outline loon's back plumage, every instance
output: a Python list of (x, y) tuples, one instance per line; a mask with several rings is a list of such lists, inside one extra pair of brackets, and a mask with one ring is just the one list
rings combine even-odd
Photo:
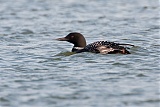
[(126, 54), (130, 54), (130, 52), (126, 50), (126, 48), (122, 46), (121, 47), (119, 43), (110, 42), (106, 41), (98, 41), (90, 44), (89, 44), (82, 49), (77, 51), (78, 52), (90, 52), (97, 53), (108, 54), (119, 53)]
[(135, 45), (127, 44), (123, 44), (111, 42), (105, 41), (99, 41), (86, 45), (86, 43), (85, 39), (83, 35), (79, 33), (71, 33), (67, 35), (67, 36), (63, 38), (59, 38), (56, 40), (63, 41), (67, 41), (74, 44), (73, 49), (72, 47), (72, 52), (80, 53), (81, 52), (90, 52), (95, 53), (110, 54), (114, 54), (118, 53), (125, 54), (130, 54), (130, 52), (124, 47), (121, 45), (126, 45), (133, 46)]

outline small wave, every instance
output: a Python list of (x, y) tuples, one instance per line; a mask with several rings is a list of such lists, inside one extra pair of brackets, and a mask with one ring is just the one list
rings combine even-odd
[(75, 54), (74, 52), (61, 52), (55, 55), (53, 56), (69, 56)]

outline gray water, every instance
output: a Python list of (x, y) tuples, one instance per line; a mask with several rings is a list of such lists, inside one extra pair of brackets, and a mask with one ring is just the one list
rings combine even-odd
[[(160, 72), (159, 68), (160, 48), (159, 50), (160, 43), (158, 43), (160, 38), (159, 13), (159, 0), (0, 0), (0, 107), (160, 107)], [(63, 37), (72, 32), (81, 32), (85, 37), (88, 44), (98, 40), (105, 40), (123, 43), (130, 43), (136, 45), (128, 50), (133, 54), (125, 55), (115, 54), (105, 55), (90, 53), (82, 53), (74, 54), (70, 52), (73, 45), (69, 43), (53, 40), (56, 38)]]

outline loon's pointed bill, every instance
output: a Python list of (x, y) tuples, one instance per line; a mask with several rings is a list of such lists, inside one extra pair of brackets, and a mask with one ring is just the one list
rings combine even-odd
[(70, 40), (64, 37), (60, 38), (58, 38), (55, 40), (62, 41), (66, 41)]
[(104, 54), (118, 54), (116, 53), (125, 54), (130, 54), (130, 52), (126, 49), (128, 48), (122, 46), (135, 46), (131, 44), (118, 43), (105, 41), (99, 41), (86, 45), (86, 41), (83, 35), (79, 33), (75, 32), (71, 33), (69, 33), (66, 37), (55, 39), (61, 41), (66, 41), (71, 43), (74, 44), (73, 49), (72, 47), (72, 52), (78, 52), (76, 53), (85, 52), (99, 53)]

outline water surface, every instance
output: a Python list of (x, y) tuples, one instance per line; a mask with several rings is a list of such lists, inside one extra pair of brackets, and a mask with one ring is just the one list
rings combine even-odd
[[(20, 0), (0, 0), (0, 83), (0, 107), (160, 107), (160, 84), (159, 59), (160, 55), (159, 44), (160, 33), (159, 20), (159, 4), (158, 0), (86, 0), (76, 1), (78, 0)], [(53, 39), (65, 36), (71, 32), (80, 32), (86, 37), (87, 43), (90, 43), (99, 40), (105, 40), (123, 43), (130, 43), (136, 46), (129, 49), (132, 54), (128, 55), (122, 55), (118, 54), (114, 55), (105, 55), (89, 53), (84, 53), (74, 54), (70, 52), (72, 44), (65, 42), (56, 41)]]

